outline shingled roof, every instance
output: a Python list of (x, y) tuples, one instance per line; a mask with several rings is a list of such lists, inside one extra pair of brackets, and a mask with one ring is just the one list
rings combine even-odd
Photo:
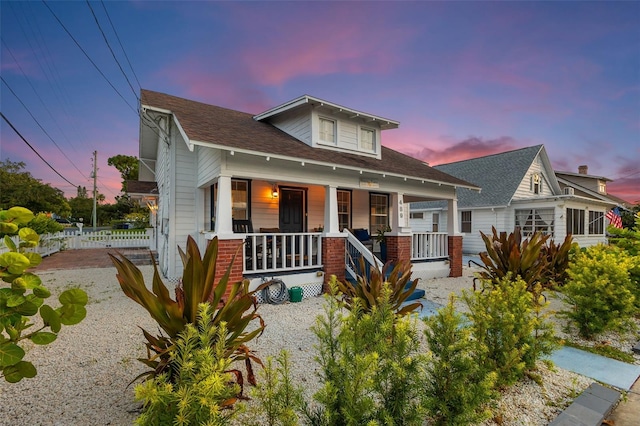
[[(434, 166), (434, 168), (480, 186), (482, 188), (481, 192), (472, 191), (464, 188), (458, 189), (458, 208), (464, 208), (475, 207), (504, 206), (508, 205), (516, 191), (536, 157), (544, 147), (540, 145), (506, 152), (467, 160)], [(412, 203), (412, 209), (435, 207), (433, 203)]]
[(365, 171), (392, 174), (462, 187), (478, 189), (475, 185), (429, 166), (419, 160), (386, 147), (382, 146), (381, 159), (333, 151), (312, 147), (269, 124), (254, 120), (254, 115), (143, 89), (141, 93), (141, 106), (170, 111), (177, 119), (190, 141), (221, 148), (252, 151), (274, 156), (355, 168)]

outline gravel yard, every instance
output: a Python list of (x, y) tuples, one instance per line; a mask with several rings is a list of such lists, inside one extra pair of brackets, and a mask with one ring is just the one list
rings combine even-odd
[[(131, 425), (141, 406), (133, 400), (133, 386), (128, 386), (129, 382), (146, 368), (135, 359), (146, 355), (140, 326), (153, 333), (158, 328), (144, 309), (123, 295), (115, 277), (115, 267), (37, 272), (55, 296), (68, 287), (81, 287), (89, 294), (88, 317), (78, 325), (63, 328), (57, 340), (48, 346), (31, 347), (25, 358), (33, 362), (38, 370), (36, 378), (23, 380), (15, 385), (0, 381), (0, 392), (3, 400), (0, 418), (0, 423), (8, 425)], [(283, 347), (289, 350), (296, 381), (304, 385), (309, 395), (317, 388), (314, 358), (315, 337), (309, 329), (318, 314), (322, 314), (323, 297), (314, 297), (301, 302), (278, 305), (261, 305), (259, 311), (267, 325), (266, 332), (251, 346), (261, 358), (277, 354)], [(541, 365), (541, 374), (545, 383), (543, 388), (528, 379), (505, 391), (495, 410), (495, 420), (485, 425), (545, 425), (593, 381), (587, 378), (561, 369), (550, 370)], [(428, 299), (445, 304), (449, 294), (471, 287), (472, 270), (464, 267), (464, 277), (423, 281), (418, 285), (426, 291)], [(147, 282), (151, 282), (152, 266), (142, 266)]]

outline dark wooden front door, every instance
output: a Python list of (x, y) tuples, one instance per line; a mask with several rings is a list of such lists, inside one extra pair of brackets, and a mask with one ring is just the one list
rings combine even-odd
[(282, 232), (305, 232), (305, 192), (303, 189), (287, 188), (282, 188), (279, 204), (279, 227)]

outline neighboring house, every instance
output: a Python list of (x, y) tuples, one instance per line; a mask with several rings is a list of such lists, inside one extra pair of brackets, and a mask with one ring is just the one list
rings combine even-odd
[(194, 237), (202, 250), (217, 235), (219, 242), (219, 257), (228, 262), (236, 252), (239, 257), (232, 270), (232, 279), (250, 278), (253, 286), (265, 279), (281, 278), (287, 286), (302, 285), (306, 296), (320, 290), (333, 273), (341, 279), (353, 272), (348, 257), (362, 257), (372, 264), (379, 264), (370, 251), (346, 229), (365, 228), (372, 236), (380, 227), (388, 225), (393, 229), (387, 235), (387, 252), (391, 260), (412, 260), (414, 274), (459, 276), (462, 272), (461, 238), (454, 224), (437, 232), (411, 233), (406, 202), (441, 199), (452, 216), (456, 216), (456, 189), (479, 190), (475, 185), (430, 167), (423, 162), (382, 146), (383, 131), (399, 127), (398, 122), (305, 95), (257, 115), (227, 109), (142, 89), (140, 121), (140, 180), (157, 183), (156, 219), (159, 263), (162, 273), (171, 280), (179, 278), (183, 270), (177, 246), (184, 247), (188, 236)]
[[(569, 232), (576, 242), (583, 247), (606, 241), (605, 231), (608, 223), (604, 215), (618, 203), (606, 195), (606, 178), (586, 175), (586, 166), (577, 174), (554, 171), (543, 144), (512, 151), (436, 166), (434, 168), (480, 186), (482, 190), (478, 192), (461, 188), (458, 192), (458, 216), (456, 221), (463, 236), (463, 253), (476, 254), (486, 249), (479, 231), (489, 235), (493, 226), (499, 231), (511, 232), (518, 226), (526, 236), (538, 230), (551, 235), (556, 244), (562, 242)], [(410, 204), (410, 223), (413, 231), (433, 231), (450, 226), (448, 211), (441, 202), (421, 202)]]

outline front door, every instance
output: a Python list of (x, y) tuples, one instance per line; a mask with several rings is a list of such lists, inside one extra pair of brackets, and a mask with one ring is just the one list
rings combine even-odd
[(305, 231), (305, 198), (306, 192), (304, 189), (290, 188), (282, 188), (279, 203), (279, 227), (281, 232), (290, 233), (297, 233)]

